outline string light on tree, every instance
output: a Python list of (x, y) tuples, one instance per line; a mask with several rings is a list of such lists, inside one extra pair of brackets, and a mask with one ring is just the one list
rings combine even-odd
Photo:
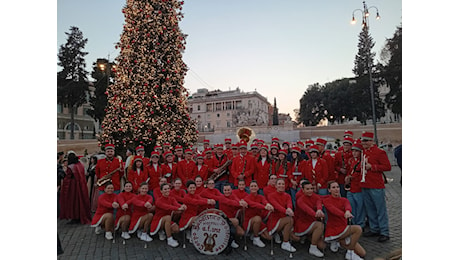
[(183, 18), (182, 9), (183, 1), (171, 0), (128, 0), (122, 11), (125, 17), (125, 22), (120, 40), (116, 47), (120, 49), (120, 54), (115, 61), (117, 62), (115, 83), (109, 86), (106, 94), (108, 99), (107, 114), (102, 124), (103, 132), (99, 141), (101, 145), (108, 142), (114, 143), (118, 148), (141, 144), (145, 146), (151, 146), (165, 142), (187, 146), (193, 145), (197, 139), (196, 122), (191, 120), (187, 106), (188, 93), (183, 86), (187, 67), (182, 59), (182, 54), (185, 48), (185, 36), (181, 31), (178, 23)]

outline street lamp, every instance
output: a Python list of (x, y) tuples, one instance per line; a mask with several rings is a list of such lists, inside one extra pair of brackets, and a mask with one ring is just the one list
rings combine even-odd
[[(368, 58), (368, 69), (370, 85), (371, 99), (372, 112), (373, 116), (374, 136), (374, 142), (378, 145), (377, 129), (376, 122), (375, 100), (374, 99), (374, 89), (372, 75), (372, 67), (373, 63), (371, 57), (371, 50), (370, 46), (371, 42), (366, 40), (366, 46)], [(376, 9), (376, 20), (380, 19), (378, 8), (374, 6), (367, 7), (365, 1), (363, 1), (363, 9), (355, 9), (352, 13), (352, 17), (351, 24), (356, 24), (355, 13), (356, 11), (360, 11), (362, 16), (362, 27), (367, 29), (369, 32), (369, 15), (370, 17), (369, 9)]]

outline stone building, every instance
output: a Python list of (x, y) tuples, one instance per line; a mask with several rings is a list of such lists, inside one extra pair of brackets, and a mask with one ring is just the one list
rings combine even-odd
[(188, 103), (191, 118), (197, 121), (197, 130), (201, 132), (211, 132), (219, 129), (243, 126), (268, 126), (271, 121), (271, 116), (270, 112), (271, 104), (260, 94), (256, 91), (248, 92), (244, 92), (237, 88), (236, 90), (222, 91), (221, 90), (209, 91), (206, 89), (199, 89), (189, 97)]

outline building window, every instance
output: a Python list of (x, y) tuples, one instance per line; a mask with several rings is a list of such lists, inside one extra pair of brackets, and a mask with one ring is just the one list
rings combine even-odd
[(227, 117), (230, 117), (230, 113), (227, 113)]
[(231, 110), (232, 108), (232, 102), (225, 102), (226, 111), (227, 110)]
[(57, 113), (63, 113), (63, 108), (62, 104), (57, 104)]
[(227, 121), (227, 126), (228, 128), (231, 127), (231, 122), (229, 121)]
[(197, 111), (200, 111), (201, 110), (201, 106), (199, 105), (197, 105)]
[(240, 100), (238, 101), (236, 101), (236, 109), (242, 109), (243, 108), (242, 103), (242, 101)]
[(221, 111), (222, 109), (222, 103), (216, 103), (216, 111)]
[(218, 112), (217, 115), (218, 119), (220, 116), (220, 114)]
[(206, 104), (206, 112), (210, 112), (213, 111), (212, 107), (212, 103), (208, 103), (210, 104)]

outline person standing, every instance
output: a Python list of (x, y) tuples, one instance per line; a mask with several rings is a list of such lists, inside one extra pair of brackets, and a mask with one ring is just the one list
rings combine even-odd
[(319, 138), (318, 138), (315, 143), (317, 145), (319, 152), (319, 157), (325, 160), (327, 163), (328, 174), (326, 178), (326, 184), (330, 181), (336, 181), (337, 179), (337, 172), (335, 171), (334, 164), (334, 159), (331, 155), (329, 151), (326, 150), (326, 146), (327, 142), (325, 139)]
[(87, 185), (85, 175), (85, 170), (83, 165), (79, 160), (75, 153), (71, 152), (68, 155), (68, 166), (66, 170), (66, 174), (62, 183), (60, 198), (60, 219), (70, 219), (69, 224), (77, 224), (75, 223), (88, 224), (91, 222), (91, 213), (90, 204)]
[(385, 188), (384, 171), (391, 171), (391, 165), (385, 151), (377, 147), (373, 141), (374, 135), (372, 132), (363, 132), (361, 139), (364, 150), (364, 160), (366, 172), (365, 174), (364, 181), (361, 185), (365, 209), (369, 222), (370, 230), (362, 235), (366, 237), (375, 236), (379, 236), (378, 242), (384, 242), (390, 240), (388, 218), (385, 196)]
[(161, 176), (161, 166), (159, 162), (160, 156), (159, 152), (155, 151), (154, 150), (151, 154), (150, 162), (148, 164), (146, 168), (147, 168), (148, 176), (149, 192), (154, 190), (158, 185), (159, 187), (158, 182)]
[(364, 221), (365, 217), (365, 212), (361, 186), (362, 175), (361, 172), (361, 154), (363, 150), (363, 145), (356, 143), (352, 146), (352, 158), (349, 159), (348, 164), (348, 171), (347, 175), (345, 179), (346, 184), (350, 186), (346, 196), (350, 203), (352, 208), (352, 213), (354, 217), (352, 220), (352, 224), (359, 225), (364, 231), (365, 225)]
[(345, 137), (343, 141), (343, 145), (341, 146), (342, 150), (341, 148), (336, 154), (334, 158), (334, 164), (335, 170), (337, 173), (337, 181), (339, 184), (341, 192), (341, 197), (346, 197), (346, 191), (344, 187), (345, 181), (345, 177), (347, 174), (347, 163), (352, 157), (352, 153), (351, 148), (353, 144), (353, 139), (349, 137)]
[[(114, 185), (114, 193), (119, 195), (120, 189), (120, 181), (124, 171), (121, 160), (115, 157), (115, 146), (112, 144), (105, 144), (105, 158), (97, 161), (96, 168), (96, 176), (98, 181), (102, 178), (108, 178), (110, 182)], [(102, 184), (99, 188), (99, 194), (104, 193), (104, 187)], [(107, 175), (111, 174), (111, 176)]]
[(170, 181), (171, 181), (177, 178), (177, 163), (174, 162), (174, 157), (171, 151), (168, 151), (163, 154), (165, 159), (165, 163), (161, 165), (161, 176), (165, 177), (166, 178)]
[[(222, 175), (214, 180), (216, 182), (215, 187), (217, 189), (221, 192), (223, 191), (223, 187), (224, 183), (228, 183), (229, 179), (229, 174), (230, 164), (225, 167), (224, 167), (227, 162), (228, 165), (229, 158), (227, 153), (224, 153), (223, 146), (222, 144), (216, 144), (215, 149), (216, 151), (212, 157), (212, 162), (210, 167), (209, 165), (209, 170), (210, 172), (209, 177), (213, 175), (213, 174), (217, 174), (215, 176)], [(203, 177), (201, 174), (200, 175)]]
[(149, 177), (148, 169), (144, 166), (142, 157), (140, 156), (135, 156), (133, 162), (133, 164), (129, 168), (127, 174), (127, 181), (131, 183), (132, 185), (131, 190), (132, 188), (133, 193), (138, 194), (138, 191), (141, 183), (146, 182)]
[(327, 188), (326, 190), (328, 172), (327, 167), (328, 167), (327, 162), (323, 159), (319, 157), (319, 150), (317, 145), (312, 145), (309, 150), (310, 156), (311, 159), (307, 161), (307, 165), (306, 166), (307, 170), (306, 174), (306, 178), (312, 183), (315, 190), (319, 195), (327, 195)]
[(185, 154), (185, 159), (179, 162), (178, 164), (177, 173), (177, 177), (181, 179), (183, 184), (184, 184), (189, 180), (194, 180), (197, 175), (197, 166), (195, 162), (192, 158), (193, 152), (191, 149), (186, 149)]
[(232, 160), (231, 170), (230, 171), (233, 178), (233, 182), (234, 186), (238, 186), (238, 180), (243, 179), (245, 180), (246, 187), (247, 187), (246, 191), (249, 192), (249, 184), (253, 177), (255, 161), (253, 156), (248, 153), (247, 148), (247, 144), (243, 139), (239, 144), (239, 150), (240, 154), (239, 156), (235, 156)]
[(262, 145), (260, 149), (260, 153), (255, 164), (255, 167), (254, 180), (256, 180), (259, 185), (258, 186), (261, 190), (258, 194), (262, 193), (263, 195), (263, 189), (267, 186), (269, 178), (269, 176), (273, 170), (272, 160), (268, 157), (268, 146), (266, 145)]

